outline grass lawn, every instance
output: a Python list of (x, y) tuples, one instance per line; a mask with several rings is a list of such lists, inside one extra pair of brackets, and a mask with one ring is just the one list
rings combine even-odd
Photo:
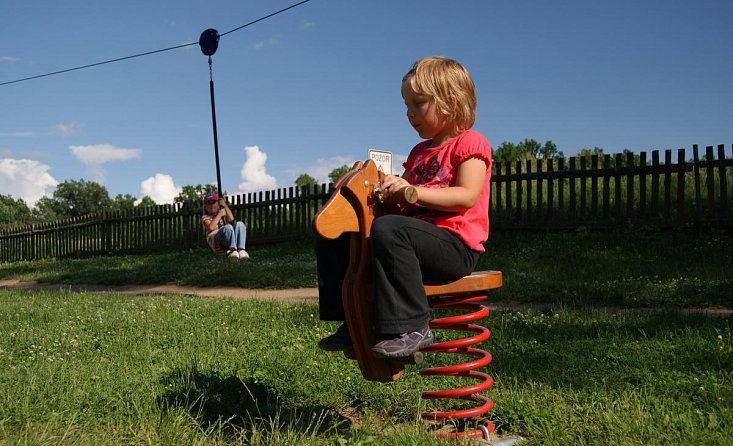
[[(451, 378), (421, 378), (412, 365), (395, 384), (364, 382), (355, 363), (315, 348), (318, 339), (335, 328), (335, 324), (318, 321), (315, 304), (162, 296), (134, 297), (114, 294), (0, 291), (0, 443), (94, 445), (141, 444), (257, 444), (298, 445), (343, 444), (415, 445), (440, 444), (419, 417), (419, 412), (447, 403), (423, 402), (420, 391), (457, 385)], [(613, 313), (563, 308), (550, 312), (495, 312), (485, 321), (493, 335), (485, 346), (495, 357), (488, 369), (497, 382), (487, 393), (496, 403), (491, 416), (501, 434), (519, 434), (538, 445), (599, 444), (658, 445), (681, 444), (726, 444), (733, 436), (733, 338), (730, 319), (672, 312), (624, 311)], [(427, 366), (446, 363), (442, 355), (427, 355)]]
[[(697, 234), (678, 231), (575, 231), (562, 233), (493, 233), (486, 246), (487, 252), (479, 259), (478, 270), (490, 269), (503, 271), (505, 285), (494, 294), (495, 299), (505, 301), (551, 303), (571, 306), (664, 307), (733, 307), (733, 276), (730, 272), (733, 265), (733, 235), (714, 232)], [(204, 249), (182, 252), (157, 253), (133, 256), (113, 256), (73, 260), (48, 260), (0, 264), (0, 278), (59, 283), (113, 285), (138, 284), (171, 284), (195, 286), (229, 285), (245, 288), (292, 288), (317, 286), (312, 239), (297, 242), (251, 247), (252, 261), (233, 266)]]
[[(180, 444), (419, 445), (440, 444), (418, 414), (426, 409), (445, 408), (446, 402), (425, 402), (419, 397), (422, 390), (456, 387), (455, 379), (420, 377), (411, 365), (399, 381), (389, 384), (364, 382), (355, 363), (317, 349), (316, 340), (335, 329), (335, 324), (318, 321), (315, 304), (155, 295), (136, 297), (107, 293), (39, 292), (0, 290), (0, 444), (57, 445)], [(539, 445), (645, 444), (733, 444), (733, 317), (679, 311), (677, 307), (733, 307), (731, 268), (733, 261), (732, 236), (720, 233), (648, 232), (578, 232), (555, 234), (495, 234), (477, 268), (502, 270), (506, 285), (492, 297), (500, 301), (539, 303), (543, 311), (495, 311), (485, 322), (493, 337), (483, 346), (495, 356), (487, 370), (497, 382), (486, 394), (496, 402), (491, 415), (500, 434), (518, 434)], [(279, 288), (315, 286), (315, 264), (309, 240), (279, 245), (251, 247), (252, 262), (234, 266), (206, 251), (0, 264), (0, 278), (64, 283), (218, 285)], [(443, 355), (427, 355), (427, 366), (446, 364)]]

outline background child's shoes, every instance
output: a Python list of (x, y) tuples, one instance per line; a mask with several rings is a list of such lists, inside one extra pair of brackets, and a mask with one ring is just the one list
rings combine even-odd
[(227, 253), (228, 261), (231, 263), (237, 263), (241, 260), (239, 254), (236, 249), (234, 250), (229, 250)]

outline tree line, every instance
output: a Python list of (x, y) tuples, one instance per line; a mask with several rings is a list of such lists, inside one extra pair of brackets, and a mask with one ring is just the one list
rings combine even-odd
[[(29, 207), (23, 199), (16, 199), (9, 195), (0, 194), (0, 228), (46, 222), (75, 217), (101, 212), (124, 211), (140, 207), (158, 206), (149, 196), (143, 196), (140, 200), (129, 194), (118, 194), (112, 199), (104, 186), (96, 182), (80, 179), (61, 182), (56, 188), (51, 197), (45, 196), (38, 200), (34, 207)], [(184, 186), (181, 193), (175, 198), (174, 202), (184, 202), (188, 200), (199, 200), (208, 191), (216, 190), (216, 186), (212, 184), (206, 185)]]
[[(16, 199), (9, 195), (0, 194), (0, 228), (46, 222), (103, 212), (124, 211), (140, 207), (158, 206), (149, 196), (143, 196), (140, 200), (129, 194), (118, 194), (112, 199), (104, 186), (95, 182), (81, 179), (79, 180), (67, 180), (59, 184), (51, 197), (45, 196), (38, 200), (34, 207), (29, 207), (23, 199)], [(174, 203), (197, 202), (208, 192), (217, 190), (216, 185), (212, 184), (184, 185), (181, 191), (174, 199)], [(296, 186), (316, 185), (318, 180), (305, 173), (299, 176), (294, 182)], [(343, 165), (331, 171), (329, 177), (333, 182), (348, 171), (350, 167)]]

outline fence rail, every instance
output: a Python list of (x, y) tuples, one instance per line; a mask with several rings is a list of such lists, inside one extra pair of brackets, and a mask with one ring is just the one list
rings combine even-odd
[[(581, 227), (600, 228), (629, 226), (674, 227), (733, 227), (733, 157), (726, 157), (724, 145), (706, 147), (702, 158), (698, 146), (693, 145), (691, 159), (687, 160), (685, 149), (674, 151), (652, 151), (650, 160), (645, 152), (563, 159), (528, 160), (511, 163), (493, 163), (490, 215), (492, 230), (525, 229), (569, 229)], [(11, 261), (133, 253), (157, 250), (182, 250), (205, 246), (200, 203), (157, 206), (117, 212), (106, 212), (70, 219), (0, 230), (0, 262)], [(267, 243), (300, 238), (312, 233), (311, 223), (316, 212), (331, 195), (326, 184), (314, 188), (294, 187), (232, 196), (228, 199), (235, 218), (247, 222), (249, 244)]]

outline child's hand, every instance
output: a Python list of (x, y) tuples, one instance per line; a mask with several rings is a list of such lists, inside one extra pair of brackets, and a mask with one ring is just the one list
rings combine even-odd
[(385, 199), (389, 199), (390, 195), (394, 194), (398, 191), (405, 187), (410, 186), (410, 183), (400, 176), (390, 175), (386, 175), (381, 182), (380, 189), (384, 195)]

